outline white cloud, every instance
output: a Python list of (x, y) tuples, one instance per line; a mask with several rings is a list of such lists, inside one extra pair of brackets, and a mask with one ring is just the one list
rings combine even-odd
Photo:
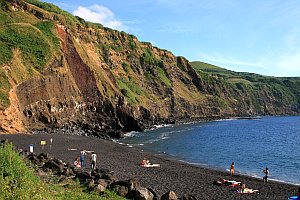
[(158, 32), (174, 33), (190, 33), (194, 32), (194, 29), (191, 27), (185, 26), (187, 27), (177, 24), (173, 25), (169, 25), (163, 28), (164, 29), (159, 29)]
[(263, 75), (275, 76), (280, 77), (300, 77), (300, 51), (296, 52), (283, 54), (277, 57), (273, 55), (271, 56), (264, 57), (254, 62), (245, 61), (233, 58), (227, 57), (223, 55), (219, 54), (207, 55), (209, 54), (200, 54), (198, 60), (219, 66), (228, 69), (239, 72), (246, 72), (257, 73)]
[(300, 51), (299, 51), (292, 54), (288, 54), (280, 56), (277, 65), (279, 69), (283, 70), (283, 72), (289, 72), (290, 74), (294, 73), (295, 76), (300, 76)]
[(87, 7), (79, 6), (73, 13), (73, 14), (82, 18), (86, 20), (91, 22), (100, 23), (104, 26), (115, 29), (122, 30), (126, 30), (126, 26), (120, 21), (116, 19), (114, 13), (109, 9), (103, 6), (99, 5), (92, 5), (94, 6)]
[(213, 56), (205, 54), (201, 54), (200, 57), (201, 59), (206, 61), (208, 62), (212, 62), (221, 64), (221, 67), (224, 67), (224, 65), (230, 65), (247, 66), (262, 68), (265, 68), (263, 64), (260, 62), (251, 62), (239, 60), (234, 58), (226, 57), (222, 55), (218, 54), (213, 55)]

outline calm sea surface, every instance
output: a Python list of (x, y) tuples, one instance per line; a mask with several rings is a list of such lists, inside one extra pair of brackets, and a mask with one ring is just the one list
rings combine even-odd
[(222, 170), (228, 170), (230, 166), (231, 162), (235, 162), (236, 173), (257, 177), (263, 177), (262, 169), (268, 166), (270, 173), (270, 179), (282, 181), (300, 185), (300, 117), (296, 117), (263, 117), (262, 119), (250, 120), (230, 120), (207, 122), (202, 122), (190, 124), (168, 126), (140, 133), (133, 133), (131, 136), (119, 141), (131, 146), (138, 146), (147, 151), (162, 153), (174, 156), (179, 160), (211, 168)]

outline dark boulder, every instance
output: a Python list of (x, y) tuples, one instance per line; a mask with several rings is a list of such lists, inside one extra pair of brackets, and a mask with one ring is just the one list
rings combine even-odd
[(189, 194), (184, 194), (182, 199), (185, 200), (196, 200), (198, 199), (194, 196)]
[(84, 183), (88, 180), (92, 179), (91, 175), (87, 172), (77, 172), (75, 176), (75, 179), (79, 179), (81, 183)]
[(37, 157), (38, 159), (43, 160), (47, 160), (48, 158), (48, 154), (42, 153), (40, 153)]
[(61, 161), (57, 159), (51, 159), (47, 161), (43, 166), (43, 170), (46, 171), (51, 170), (54, 174), (61, 175), (63, 172), (64, 167), (64, 163)]
[(135, 194), (136, 189), (140, 187), (140, 185), (138, 181), (134, 180), (128, 180), (124, 181), (117, 181), (110, 184), (110, 188), (117, 191), (117, 193), (121, 196), (128, 198), (132, 198), (136, 195)]
[(128, 191), (129, 193), (128, 187), (127, 187), (123, 185), (120, 185), (117, 184), (110, 186), (110, 189), (114, 190), (117, 194), (123, 197), (127, 197), (128, 195)]
[(39, 165), (41, 164), (40, 161), (36, 155), (37, 154), (32, 153), (27, 156), (27, 160), (29, 160), (32, 164), (40, 166)]
[(159, 199), (158, 196), (154, 190), (150, 188), (146, 188), (153, 194), (153, 200), (158, 200)]
[(108, 184), (106, 180), (104, 179), (97, 179), (99, 180), (95, 180), (95, 190), (98, 192), (104, 192), (108, 186)]

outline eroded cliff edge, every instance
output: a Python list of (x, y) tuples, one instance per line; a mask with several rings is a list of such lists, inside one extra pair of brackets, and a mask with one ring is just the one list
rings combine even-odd
[(157, 48), (148, 43), (139, 41), (135, 36), (106, 28), (100, 25), (86, 22), (80, 18), (72, 16), (53, 5), (33, 0), (24, 1), (20, 0), (11, 0), (1, 3), (1, 22), (0, 43), (4, 47), (0, 54), (1, 61), (0, 78), (0, 131), (12, 133), (53, 128), (83, 129), (88, 134), (102, 136), (109, 134), (115, 136), (115, 132), (140, 131), (155, 124), (170, 123), (180, 120), (215, 119), (239, 116), (299, 114), (299, 91), (300, 81), (296, 78), (281, 79), (273, 77), (264, 77), (258, 80), (252, 80), (256, 75), (249, 75), (248, 82), (230, 79), (202, 70), (197, 70), (183, 57), (176, 57), (171, 52)]

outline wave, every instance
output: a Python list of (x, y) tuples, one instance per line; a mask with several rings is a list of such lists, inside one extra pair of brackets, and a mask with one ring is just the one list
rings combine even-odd
[(163, 124), (159, 125), (154, 125), (155, 128), (160, 128), (173, 126), (175, 124)]
[(137, 136), (135, 135), (140, 132), (135, 131), (132, 131), (127, 133), (126, 134), (125, 132), (124, 137), (132, 137)]
[(236, 118), (230, 118), (226, 119), (222, 119), (212, 120), (216, 122), (228, 121), (239, 120)]

